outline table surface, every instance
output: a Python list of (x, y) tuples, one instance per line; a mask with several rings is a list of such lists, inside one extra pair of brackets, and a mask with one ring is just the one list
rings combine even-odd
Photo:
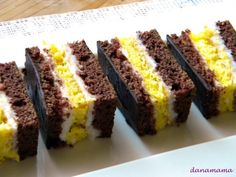
[(45, 15), (57, 13), (61, 13), (71, 11), (77, 11), (89, 9), (93, 9), (97, 8), (110, 6), (115, 5), (126, 4), (128, 3), (144, 1), (145, 0), (0, 0), (0, 21), (12, 20), (22, 18), (33, 16)]

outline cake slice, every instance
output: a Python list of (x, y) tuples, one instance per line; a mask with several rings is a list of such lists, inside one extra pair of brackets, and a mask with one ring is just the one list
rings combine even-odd
[(181, 123), (186, 121), (188, 116), (192, 98), (192, 94), (194, 93), (194, 86), (192, 82), (185, 72), (181, 68), (173, 57), (165, 44), (156, 30), (150, 30), (152, 31), (141, 32), (137, 32), (137, 36), (124, 38), (117, 37), (109, 41), (97, 41), (98, 51), (98, 57), (104, 71), (108, 76), (116, 91), (122, 106), (120, 108), (130, 126), (140, 135), (151, 134), (155, 134), (157, 130), (161, 129), (169, 124), (176, 123)]
[(89, 136), (92, 137), (110, 137), (112, 133), (114, 114), (116, 107), (116, 95), (111, 84), (103, 73), (98, 61), (94, 55), (89, 49), (84, 41), (83, 41), (57, 46), (53, 44), (41, 50), (38, 47), (26, 48), (26, 80), (34, 103), (40, 118), (41, 127), (41, 131), (47, 147), (58, 147), (64, 145), (73, 145), (77, 142)]
[(183, 31), (179, 37), (175, 34), (166, 37), (170, 47), (179, 62), (188, 73), (197, 88), (197, 93), (194, 101), (203, 115), (207, 118), (217, 115), (221, 112), (230, 111), (235, 111), (236, 109), (236, 45), (236, 33), (229, 21), (218, 21), (215, 25), (207, 26), (200, 32), (192, 32), (189, 30)]
[(37, 154), (38, 132), (38, 121), (36, 113), (28, 95), (24, 84), (22, 75), (18, 69), (15, 62), (9, 62), (11, 63), (0, 64), (0, 163), (6, 159), (10, 159), (18, 161), (24, 159), (28, 156), (32, 156)]

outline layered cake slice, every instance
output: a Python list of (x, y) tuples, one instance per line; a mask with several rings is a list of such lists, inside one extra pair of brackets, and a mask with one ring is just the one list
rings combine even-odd
[(48, 47), (41, 50), (37, 47), (29, 48), (26, 49), (26, 80), (40, 118), (41, 130), (43, 137), (48, 148), (53, 147), (57, 147), (63, 145), (73, 145), (77, 142), (89, 136), (92, 137), (110, 137), (112, 133), (114, 114), (116, 107), (116, 95), (111, 84), (103, 73), (98, 61), (89, 49), (84, 41), (83, 41), (57, 46), (53, 44)]
[(9, 63), (0, 64), (0, 163), (6, 159), (10, 159), (18, 161), (24, 159), (28, 156), (32, 156), (37, 154), (38, 132), (38, 121), (36, 113), (28, 95), (27, 94), (26, 87), (24, 86), (22, 74), (18, 69), (14, 61)]
[(217, 115), (221, 112), (230, 111), (236, 111), (236, 38), (236, 33), (229, 21), (224, 21), (222, 22), (218, 22), (214, 25), (205, 27), (201, 32), (192, 32), (189, 30), (183, 31), (179, 37), (175, 34), (167, 37), (168, 43), (178, 61), (188, 73), (194, 82), (197, 89), (197, 93), (194, 101), (204, 116), (207, 118)]
[(117, 37), (109, 41), (97, 41), (98, 51), (98, 57), (104, 71), (108, 76), (116, 91), (122, 106), (120, 108), (130, 126), (140, 135), (153, 134), (158, 130), (174, 122), (178, 123), (185, 122), (188, 116), (191, 103), (192, 95), (194, 91), (194, 85), (187, 75), (181, 68), (170, 53), (167, 47), (156, 30), (150, 30), (152, 31), (138, 32), (136, 36), (127, 38)]

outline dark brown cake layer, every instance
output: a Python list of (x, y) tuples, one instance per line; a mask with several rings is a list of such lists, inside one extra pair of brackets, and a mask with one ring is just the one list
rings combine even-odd
[[(234, 28), (231, 23), (227, 20), (225, 21), (221, 21), (223, 22), (218, 21), (216, 24), (219, 29), (220, 33), (221, 36), (224, 42), (224, 43), (228, 49), (230, 49), (232, 55), (235, 62), (236, 62), (236, 32)], [(234, 108), (236, 111), (236, 93), (235, 91), (234, 98)]]
[(227, 48), (231, 50), (231, 53), (234, 59), (235, 62), (236, 60), (236, 32), (235, 30), (229, 21), (221, 21), (223, 22), (218, 21), (216, 24), (219, 29), (220, 33), (221, 36)]
[(207, 69), (203, 60), (201, 56), (195, 48), (189, 36), (190, 31), (188, 30), (182, 32), (180, 36), (175, 35), (167, 36), (167, 41), (169, 46), (178, 62), (180, 63), (182, 67), (188, 74), (194, 83), (197, 90), (196, 95), (194, 101), (202, 113), (207, 119), (219, 113), (218, 107), (219, 97), (220, 92), (221, 88), (217, 87), (215, 84), (215, 78), (214, 74), (211, 70)]
[(138, 32), (139, 39), (141, 40), (146, 49), (146, 50), (151, 57), (156, 61), (157, 65), (156, 69), (158, 73), (162, 78), (166, 85), (169, 86), (175, 97), (174, 106), (174, 111), (177, 113), (176, 122), (182, 122), (186, 121), (188, 116), (190, 107), (191, 105), (193, 92), (194, 90), (194, 85), (190, 78), (188, 77), (187, 73), (182, 70), (180, 66), (174, 58), (172, 54), (170, 52), (166, 45), (162, 40), (159, 34), (156, 30), (152, 30), (150, 31), (142, 32)]
[(94, 112), (93, 110), (94, 119), (92, 123), (95, 128), (101, 131), (101, 137), (107, 137), (111, 136), (114, 122), (114, 115), (117, 103), (117, 99), (115, 91), (103, 72), (98, 60), (95, 56), (90, 50), (87, 46), (84, 40), (82, 41), (73, 43), (69, 44), (69, 45), (72, 50), (73, 55), (75, 55), (78, 62), (78, 66), (79, 70), (77, 73), (83, 80), (88, 89), (89, 93), (96, 96), (97, 98), (94, 105)]
[(22, 73), (18, 69), (15, 62), (12, 62), (4, 64), (0, 64), (0, 84), (2, 87), (2, 89), (10, 99), (10, 103), (12, 108), (16, 114), (17, 130), (17, 143), (18, 153), (20, 157), (20, 161), (24, 159), (28, 156), (32, 156), (37, 154), (38, 134), (38, 119), (32, 103), (31, 102), (24, 84)]
[(47, 148), (61, 146), (66, 144), (60, 140), (59, 136), (62, 129), (61, 125), (63, 121), (63, 116), (70, 113), (65, 113), (62, 109), (70, 107), (68, 98), (63, 97), (59, 87), (60, 80), (56, 80), (53, 75), (52, 70), (53, 67), (51, 63), (44, 58), (40, 51), (38, 47), (26, 48), (26, 64), (25, 62), (26, 70), (26, 79), (29, 88), (31, 92), (34, 104), (40, 119), (40, 128)]
[(148, 134), (152, 134), (156, 133), (155, 126), (155, 120), (153, 116), (154, 109), (149, 96), (144, 89), (142, 84), (142, 80), (134, 71), (127, 59), (122, 53), (119, 49), (120, 47), (118, 40), (112, 40), (112, 42), (104, 41), (105, 42), (99, 41), (97, 42), (98, 50), (98, 58), (103, 69), (110, 81), (113, 85), (118, 95), (118, 97), (122, 105), (120, 109), (125, 116), (126, 120), (133, 129), (140, 135)]

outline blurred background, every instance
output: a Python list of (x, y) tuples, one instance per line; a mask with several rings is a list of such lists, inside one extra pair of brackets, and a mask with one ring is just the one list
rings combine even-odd
[(12, 20), (22, 18), (33, 16), (45, 15), (57, 13), (61, 13), (71, 11), (77, 11), (89, 9), (93, 9), (97, 8), (110, 6), (115, 5), (125, 4), (135, 2), (140, 2), (145, 0), (0, 0), (0, 21)]

